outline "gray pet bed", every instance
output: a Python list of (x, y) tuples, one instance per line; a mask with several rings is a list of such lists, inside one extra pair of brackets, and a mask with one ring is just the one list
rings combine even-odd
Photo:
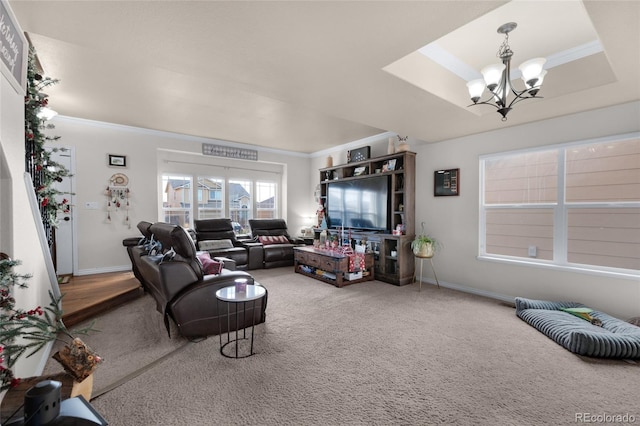
[(589, 315), (602, 321), (602, 326), (596, 326), (585, 320), (560, 309), (569, 308), (586, 307), (580, 303), (570, 302), (553, 302), (538, 300), (533, 300), (516, 297), (516, 315), (565, 348), (576, 354), (594, 357), (628, 359), (640, 359), (640, 327), (631, 324), (598, 311), (592, 311)]

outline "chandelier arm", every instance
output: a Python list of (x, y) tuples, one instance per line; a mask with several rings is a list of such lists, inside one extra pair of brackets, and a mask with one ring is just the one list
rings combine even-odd
[(517, 103), (524, 100), (533, 99), (543, 99), (543, 97), (539, 96), (525, 96), (527, 97), (522, 96), (518, 96), (512, 100), (509, 105), (509, 108), (516, 103)]
[[(515, 97), (511, 101), (508, 106), (508, 108), (511, 108), (514, 104), (527, 99), (542, 99), (542, 97), (530, 94), (531, 90), (539, 90), (539, 86), (530, 89), (526, 89), (521, 91), (518, 91), (511, 87), (511, 91), (514, 95)], [(522, 96), (525, 95), (529, 93), (529, 96)]]
[(468, 107), (479, 105), (488, 105), (493, 107), (497, 109), (500, 109), (501, 107), (497, 105), (492, 103), (487, 100), (488, 101), (474, 103), (467, 106)]

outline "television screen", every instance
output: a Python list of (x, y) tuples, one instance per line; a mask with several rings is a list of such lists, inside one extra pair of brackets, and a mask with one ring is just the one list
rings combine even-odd
[(327, 208), (328, 226), (332, 228), (341, 228), (339, 227), (370, 230), (388, 230), (388, 201), (389, 181), (388, 176), (376, 176), (372, 177), (328, 183), (327, 200)]

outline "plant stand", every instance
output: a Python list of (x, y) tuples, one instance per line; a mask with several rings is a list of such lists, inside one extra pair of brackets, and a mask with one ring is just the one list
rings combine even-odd
[[(423, 264), (424, 259), (429, 259), (434, 275), (437, 285), (438, 288), (440, 288), (439, 283), (433, 262), (433, 256), (423, 256), (415, 255), (415, 259), (420, 259), (420, 276), (419, 287), (419, 291), (421, 291), (422, 280)], [(415, 278), (413, 282), (416, 282)]]

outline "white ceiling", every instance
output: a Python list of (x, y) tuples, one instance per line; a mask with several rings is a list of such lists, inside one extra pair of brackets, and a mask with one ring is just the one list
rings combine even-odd
[(572, 48), (583, 35), (574, 33), (573, 13), (566, 13), (567, 26), (558, 28), (558, 17), (528, 19), (531, 10), (553, 1), (202, 1), (9, 1), (22, 29), (28, 32), (47, 75), (61, 80), (49, 90), (50, 106), (63, 115), (307, 153), (312, 153), (390, 130), (428, 143), (640, 99), (640, 1), (569, 1), (583, 10), (603, 48), (603, 52), (550, 70), (540, 94), (546, 99), (519, 103), (504, 122), (488, 107), (465, 108), (469, 100), (464, 80), (443, 69), (428, 68), (426, 79), (436, 83), (436, 95), (383, 69), (426, 45), (470, 23), (473, 35), (446, 42), (445, 47), (473, 67), (496, 62), (495, 53), (503, 39), (495, 30), (500, 24), (515, 20), (519, 27), (509, 36), (516, 66), (542, 48), (543, 55)]

